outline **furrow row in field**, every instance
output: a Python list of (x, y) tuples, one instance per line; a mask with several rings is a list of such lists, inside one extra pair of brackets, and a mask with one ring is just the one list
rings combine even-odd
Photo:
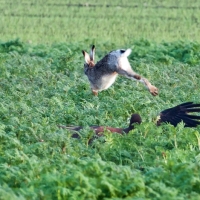
[(54, 6), (59, 6), (64, 7), (62, 6), (69, 7), (111, 7), (128, 8), (136, 8), (140, 7), (145, 8), (162, 9), (192, 9), (196, 10), (200, 9), (200, 6), (185, 6), (167, 5), (169, 6), (161, 5), (157, 5), (141, 4), (143, 5), (137, 4), (125, 4), (127, 5), (119, 4), (100, 4), (82, 3), (77, 3), (79, 4), (71, 3), (45, 3), (47, 4), (39, 3), (32, 3), (34, 2), (27, 3), (9, 2), (1, 2), (1, 4), (5, 4), (7, 6), (14, 6), (18, 5), (23, 6), (51, 6), (56, 7)]

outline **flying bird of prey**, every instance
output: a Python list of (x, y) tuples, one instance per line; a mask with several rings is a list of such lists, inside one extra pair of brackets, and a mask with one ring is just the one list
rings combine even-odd
[[(174, 107), (161, 111), (159, 118), (156, 124), (158, 126), (159, 126), (163, 123), (168, 123), (174, 126), (175, 127), (181, 122), (183, 122), (185, 127), (197, 127), (200, 123), (200, 116), (196, 115), (188, 114), (191, 113), (195, 113), (200, 112), (200, 104), (195, 104), (192, 102), (187, 102), (178, 105)], [(121, 134), (126, 134), (133, 129), (134, 129), (134, 124), (139, 123), (137, 124), (141, 124), (142, 120), (139, 114), (132, 114), (129, 125), (127, 128), (118, 128), (102, 126), (90, 126), (90, 128), (94, 131), (97, 136), (101, 136), (104, 131), (104, 130), (108, 130), (111, 132), (113, 132)], [(60, 125), (59, 127), (62, 128), (67, 129), (74, 132), (75, 133), (71, 136), (74, 138), (79, 138), (79, 134), (75, 132), (77, 132), (84, 128), (80, 126), (64, 126)]]

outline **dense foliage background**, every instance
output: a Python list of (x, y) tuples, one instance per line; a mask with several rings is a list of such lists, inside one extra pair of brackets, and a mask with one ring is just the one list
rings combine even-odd
[[(200, 127), (194, 128), (184, 128), (182, 122), (175, 128), (168, 124), (156, 128), (155, 124), (156, 118), (160, 111), (186, 101), (200, 102), (200, 38), (199, 34), (200, 6), (199, 1), (132, 1), (100, 1), (81, 2), (77, 1), (24, 1), (3, 1), (0, 16), (0, 97), (0, 199), (123, 199), (200, 199)], [(87, 78), (83, 72), (83, 66), (84, 60), (81, 52), (82, 48), (88, 51), (92, 44), (96, 44), (96, 57), (97, 61), (111, 50), (121, 48), (133, 48), (129, 60), (134, 70), (148, 79), (159, 88), (159, 96), (152, 97), (142, 84), (134, 82), (123, 77), (119, 77), (114, 85), (106, 91), (100, 92), (98, 98), (92, 95)], [(128, 127), (130, 115), (137, 112), (142, 116), (143, 122), (127, 135), (122, 136), (105, 131), (104, 137), (95, 139), (91, 145), (87, 144), (94, 134), (88, 127), (93, 124), (118, 127)], [(59, 129), (57, 125), (70, 125), (81, 125), (85, 127), (82, 131), (80, 140), (71, 138), (71, 133), (66, 130)]]

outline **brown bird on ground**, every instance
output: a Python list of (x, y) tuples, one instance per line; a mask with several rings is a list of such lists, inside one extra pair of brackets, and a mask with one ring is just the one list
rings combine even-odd
[[(196, 115), (189, 115), (188, 113), (200, 112), (200, 104), (195, 104), (192, 102), (186, 102), (171, 108), (164, 110), (160, 113), (159, 118), (156, 125), (159, 126), (163, 123), (168, 123), (176, 127), (182, 120), (183, 122), (185, 127), (197, 127), (200, 123), (200, 116)], [(101, 136), (104, 131), (104, 130), (108, 130), (111, 132), (122, 134), (126, 134), (133, 129), (134, 129), (134, 124), (139, 124), (143, 121), (142, 120), (139, 114), (132, 114), (129, 125), (127, 128), (118, 128), (102, 126), (90, 126), (90, 128), (94, 131), (97, 136)], [(71, 131), (76, 132), (77, 132), (84, 128), (80, 126), (64, 126), (60, 125), (59, 127), (62, 128), (67, 129)], [(75, 133), (71, 136), (74, 138), (78, 138), (80, 137), (78, 133)]]

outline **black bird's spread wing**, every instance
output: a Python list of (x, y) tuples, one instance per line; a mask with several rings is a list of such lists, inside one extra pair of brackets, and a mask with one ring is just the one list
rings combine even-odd
[(175, 126), (182, 121), (184, 122), (186, 128), (187, 127), (195, 127), (199, 125), (200, 125), (200, 116), (194, 115), (189, 115), (188, 113), (200, 112), (200, 104), (195, 104), (192, 102), (187, 102), (182, 104), (181, 104), (171, 108), (165, 110), (160, 113), (160, 118), (158, 122), (157, 121), (157, 125), (159, 125), (164, 122), (165, 123), (169, 123)]

